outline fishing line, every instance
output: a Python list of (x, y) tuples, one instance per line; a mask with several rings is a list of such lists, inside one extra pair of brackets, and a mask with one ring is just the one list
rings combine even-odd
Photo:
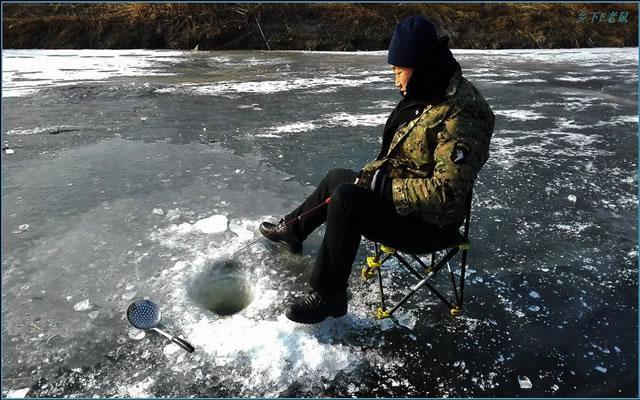
[[(293, 222), (301, 220), (304, 216), (318, 209), (319, 208), (329, 204), (332, 197), (328, 197), (324, 202), (308, 210), (297, 217), (283, 224), (284, 228)], [(235, 252), (231, 256), (232, 259), (239, 253), (245, 249), (258, 242), (261, 240), (266, 239), (266, 237), (262, 236), (252, 241)]]

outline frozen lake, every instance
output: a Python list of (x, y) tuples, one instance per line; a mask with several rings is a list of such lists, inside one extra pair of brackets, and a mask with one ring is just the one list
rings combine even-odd
[[(255, 238), (260, 221), (279, 218), (309, 194), (330, 167), (358, 169), (378, 154), (384, 122), (399, 99), (384, 52), (254, 52), (3, 50), (2, 133), (2, 395), (58, 397), (263, 396), (399, 397), (588, 396), (629, 397), (638, 395), (638, 323), (637, 212), (638, 48), (620, 49), (453, 51), (468, 79), (477, 86), (494, 110), (497, 120), (489, 158), (476, 183), (464, 315), (455, 319), (425, 291), (400, 311), (394, 321), (377, 322), (372, 316), (377, 304), (376, 282), (360, 282), (358, 274), (370, 244), (363, 242), (351, 280), (349, 314), (314, 326), (295, 325), (282, 316), (286, 296), (302, 287), (321, 240), (321, 230), (310, 237), (302, 256), (293, 256), (262, 241), (241, 254), (230, 268), (219, 262)], [(183, 336), (197, 347), (189, 355), (160, 336), (130, 328), (124, 313), (130, 301), (146, 296), (160, 304), (167, 330)], [(394, 265), (391, 294), (399, 295), (402, 282), (412, 278)]]

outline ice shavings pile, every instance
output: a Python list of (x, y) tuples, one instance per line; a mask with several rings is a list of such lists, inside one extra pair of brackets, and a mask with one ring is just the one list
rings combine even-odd
[[(200, 307), (189, 295), (188, 287), (193, 280), (201, 279), (203, 272), (215, 265), (216, 261), (225, 258), (254, 238), (258, 222), (246, 220), (229, 220), (223, 215), (214, 215), (189, 223), (171, 224), (152, 233), (151, 238), (169, 248), (187, 250), (186, 254), (171, 267), (164, 270), (149, 285), (166, 285), (161, 290), (167, 292), (171, 299), (168, 314), (202, 356), (197, 364), (174, 344), (166, 344), (163, 354), (171, 361), (176, 372), (211, 366), (229, 368), (248, 368), (249, 373), (238, 374), (235, 383), (240, 385), (243, 394), (256, 394), (262, 396), (277, 396), (295, 382), (316, 382), (320, 379), (331, 380), (341, 371), (350, 372), (362, 362), (362, 345), (371, 343), (372, 332), (380, 332), (378, 324), (367, 314), (369, 310), (355, 309), (341, 319), (330, 318), (319, 324), (310, 326), (296, 324), (286, 319), (281, 312), (274, 312), (273, 308), (284, 300), (287, 281), (282, 274), (274, 274), (265, 258), (265, 248), (258, 245), (237, 257), (242, 274), (251, 282), (252, 301), (246, 308), (233, 315), (222, 317)], [(400, 314), (403, 326), (414, 327), (415, 316)], [(230, 238), (224, 244), (212, 245), (221, 238)]]
[(244, 386), (261, 387), (279, 387), (272, 393), (263, 393), (268, 396), (275, 395), (292, 383), (304, 379), (312, 379), (324, 378), (330, 380), (340, 371), (349, 372), (361, 361), (356, 348), (339, 343), (323, 342), (323, 334), (335, 327), (335, 321), (328, 321), (317, 327), (305, 328), (289, 321), (283, 315), (274, 321), (254, 319), (238, 315), (229, 318), (212, 321), (207, 316), (188, 328), (192, 331), (188, 337), (198, 349), (205, 351), (215, 365), (226, 365), (233, 362), (241, 354), (247, 356), (251, 369), (250, 375), (242, 378)]

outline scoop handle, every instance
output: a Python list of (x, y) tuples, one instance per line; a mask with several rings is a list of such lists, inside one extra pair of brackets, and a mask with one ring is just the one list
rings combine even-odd
[(172, 337), (171, 341), (190, 353), (194, 352), (195, 348), (189, 343), (185, 340), (181, 338), (177, 337)]
[(173, 336), (161, 329), (156, 327), (155, 327), (151, 329), (161, 334), (172, 341), (174, 343), (190, 353), (194, 351), (195, 349), (192, 345), (183, 339)]

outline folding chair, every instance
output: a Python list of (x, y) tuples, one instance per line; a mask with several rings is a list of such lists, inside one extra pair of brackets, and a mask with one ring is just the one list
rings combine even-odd
[[(374, 242), (375, 252), (373, 256), (367, 257), (367, 264), (361, 269), (361, 276), (363, 280), (369, 280), (377, 274), (380, 294), (381, 306), (377, 309), (376, 318), (381, 319), (388, 318), (403, 305), (421, 288), (425, 286), (448, 307), (452, 316), (457, 316), (461, 314), (463, 305), (464, 285), (467, 257), (467, 253), (470, 248), (470, 243), (468, 238), (471, 208), (472, 193), (469, 193), (464, 224), (464, 234), (457, 233), (457, 237), (449, 244), (445, 246), (424, 251), (420, 253), (412, 253), (393, 248)], [(384, 294), (382, 274), (382, 267), (390, 258), (394, 258), (419, 281), (395, 306), (388, 309)], [(429, 282), (446, 265), (449, 272), (453, 294), (453, 302), (450, 301)], [(459, 268), (460, 272), (459, 287), (449, 262), (461, 251)], [(429, 266), (418, 256), (431, 253), (430, 265)], [(438, 260), (435, 255), (441, 252), (446, 252)]]

